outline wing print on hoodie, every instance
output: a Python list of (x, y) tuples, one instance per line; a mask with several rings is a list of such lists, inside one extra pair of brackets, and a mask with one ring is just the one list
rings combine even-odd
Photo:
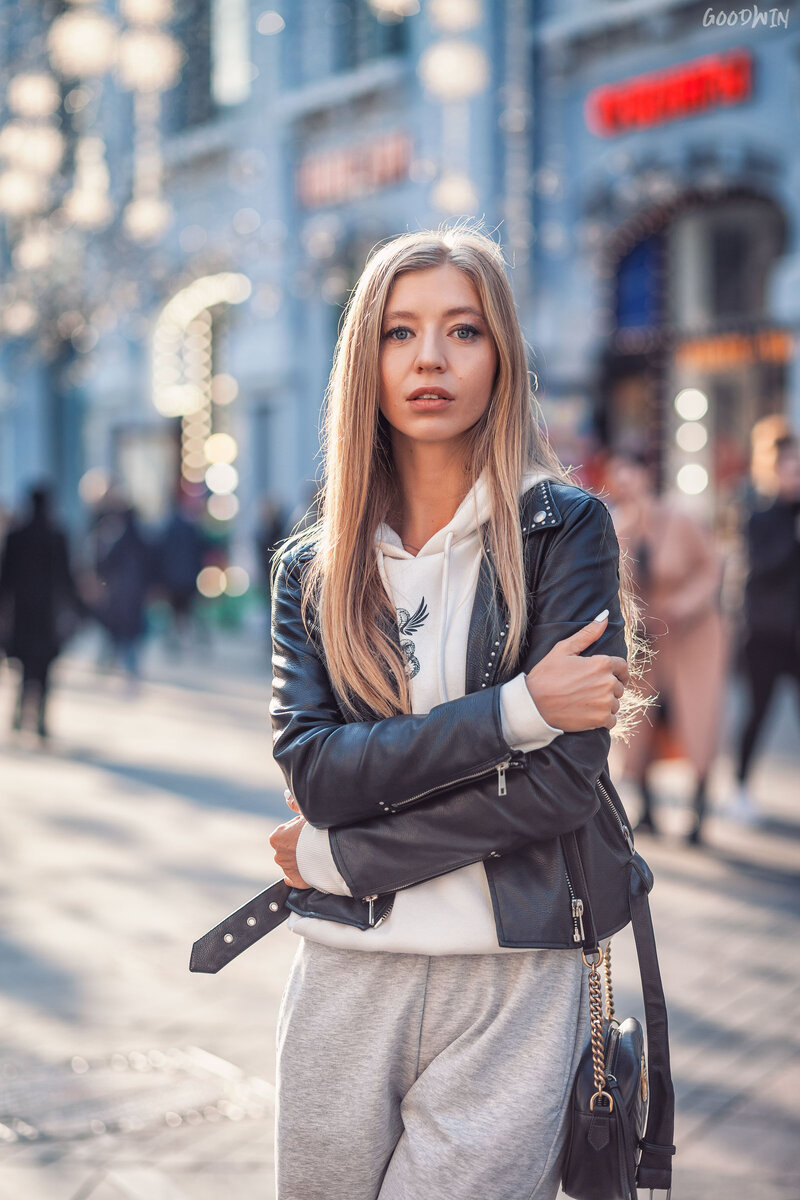
[(401, 608), (397, 610), (399, 632), (401, 636), (401, 646), (407, 660), (409, 678), (414, 678), (420, 669), (420, 664), (415, 654), (415, 643), (411, 640), (404, 640), (404, 635), (414, 633), (420, 629), (429, 615), (429, 611), (423, 596), (413, 616), (406, 610)]

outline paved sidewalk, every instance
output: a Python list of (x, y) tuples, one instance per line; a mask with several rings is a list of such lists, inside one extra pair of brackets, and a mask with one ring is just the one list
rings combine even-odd
[[(90, 648), (61, 664), (52, 713), (53, 745), (44, 752), (32, 741), (8, 739), (11, 679), (0, 670), (0, 791), (6, 859), (0, 927), (0, 985), (6, 1017), (0, 1037), (0, 1200), (270, 1200), (272, 1189), (272, 1090), (276, 1012), (296, 939), (281, 928), (216, 976), (190, 976), (187, 957), (192, 940), (275, 876), (266, 835), (285, 814), (282, 779), (271, 759), (267, 711), (269, 674), (258, 648), (222, 637), (211, 653), (176, 666), (153, 651), (146, 665), (151, 680), (132, 696), (118, 676), (95, 674)], [(689, 850), (682, 842), (684, 781), (678, 766), (661, 769), (663, 837), (639, 845), (657, 874), (653, 908), (671, 1017), (674, 1068), (679, 1102), (675, 1200), (797, 1200), (800, 1160), (800, 1039), (796, 1030), (800, 979), (800, 824), (796, 730), (782, 722), (755, 781), (767, 820), (757, 831), (742, 831), (718, 815), (709, 820), (708, 850)], [(639, 1011), (632, 941), (627, 931), (615, 939), (615, 987), (619, 1011)], [(724, 796), (727, 766), (723, 761), (714, 789)]]

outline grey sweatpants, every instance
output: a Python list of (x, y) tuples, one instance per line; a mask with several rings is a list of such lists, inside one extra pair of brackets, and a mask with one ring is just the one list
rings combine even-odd
[(588, 1034), (588, 996), (580, 952), (539, 950), (512, 954), (434, 956), (341, 950), (301, 938), (285, 989), (279, 1014), (276, 1131), (277, 1200), (552, 1200), (558, 1190), (571, 1081)]

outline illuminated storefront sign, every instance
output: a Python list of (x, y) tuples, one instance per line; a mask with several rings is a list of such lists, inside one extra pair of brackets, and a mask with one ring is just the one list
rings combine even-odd
[(792, 335), (780, 330), (764, 330), (752, 335), (731, 334), (685, 341), (676, 349), (675, 360), (678, 365), (704, 371), (724, 370), (759, 362), (786, 363), (793, 356), (794, 342)]
[(307, 208), (319, 207), (342, 203), (371, 193), (405, 180), (408, 176), (412, 148), (410, 135), (396, 131), (383, 137), (357, 144), (310, 155), (300, 163), (297, 174), (297, 190), (300, 203)]
[(586, 121), (592, 132), (601, 136), (612, 136), (685, 118), (716, 107), (740, 104), (752, 95), (753, 59), (747, 51), (739, 50), (726, 54), (712, 55), (670, 68), (594, 89), (587, 98), (585, 108)]

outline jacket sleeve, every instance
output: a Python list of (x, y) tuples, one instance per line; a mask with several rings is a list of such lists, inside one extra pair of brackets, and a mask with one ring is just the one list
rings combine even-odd
[(388, 794), (407, 803), (433, 788), (441, 788), (507, 760), (511, 751), (502, 734), (500, 685), (437, 705), (426, 714), (405, 714), (373, 721), (345, 721), (315, 639), (308, 634), (301, 618), (299, 565), (289, 552), (279, 563), (272, 603), (272, 696), (269, 708), (273, 732), (273, 754), (306, 821), (321, 829), (386, 815)]
[[(586, 824), (598, 808), (596, 781), (607, 761), (610, 733), (604, 728), (559, 735), (548, 745), (525, 755), (526, 769), (509, 771), (507, 794), (499, 797), (496, 777), (481, 786), (477, 783), (403, 809), (393, 815), (330, 830), (330, 846), (336, 868), (356, 898), (412, 885), (482, 859), (510, 852), (531, 841), (554, 837)], [(627, 656), (619, 601), (618, 546), (611, 519), (603, 503), (585, 495), (566, 511), (562, 526), (551, 534), (534, 534), (552, 538), (539, 573), (533, 626), (523, 668), (527, 672), (558, 642), (592, 620), (604, 607), (610, 610), (605, 634), (585, 652)]]
[[(527, 751), (544, 747), (563, 732), (544, 721), (528, 690), (524, 673), (501, 686), (501, 711), (503, 734), (510, 747)], [(330, 846), (330, 830), (317, 829), (307, 823), (302, 828), (297, 842), (296, 851), (298, 870), (304, 881), (312, 887), (323, 892), (348, 896), (352, 893), (335, 865)]]

